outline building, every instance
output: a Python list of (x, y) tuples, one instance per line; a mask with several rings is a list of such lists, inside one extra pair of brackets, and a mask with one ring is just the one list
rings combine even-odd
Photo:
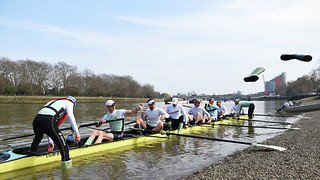
[(269, 81), (265, 82), (265, 91), (266, 95), (269, 95), (271, 93), (275, 93), (276, 87), (280, 85), (285, 85), (286, 83), (286, 74), (284, 71), (282, 74), (274, 78)]

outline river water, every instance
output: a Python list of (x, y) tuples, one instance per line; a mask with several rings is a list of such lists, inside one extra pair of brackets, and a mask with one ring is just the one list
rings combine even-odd
[[(0, 179), (175, 179), (190, 174), (210, 165), (237, 151), (247, 148), (248, 146), (244, 145), (190, 138), (170, 136), (170, 139), (160, 139), (151, 143), (117, 149), (77, 158), (73, 158), (73, 168), (68, 170), (62, 170), (60, 162), (15, 171), (8, 173), (0, 174)], [(24, 135), (33, 133), (32, 124), (33, 119), (43, 104), (0, 104), (0, 139)], [(226, 127), (215, 129), (209, 128), (194, 135), (227, 139), (250, 142), (261, 142), (284, 132), (283, 130), (237, 127)], [(79, 103), (75, 108), (75, 114), (78, 124), (99, 121), (107, 111), (103, 103)], [(276, 101), (255, 101), (255, 113), (260, 114), (274, 114), (275, 110), (281, 106), (282, 102)], [(0, 152), (4, 152), (16, 147), (30, 145), (32, 141), (32, 136), (30, 137), (1, 142), (0, 147)], [(256, 116), (254, 119), (274, 121), (280, 121), (295, 122), (297, 118), (292, 118)], [(116, 107), (119, 109), (131, 109), (138, 106), (138, 103), (126, 102), (119, 102)], [(82, 137), (86, 136), (90, 134), (91, 128), (83, 128), (79, 130)], [(222, 103), (229, 111), (234, 103), (230, 101)], [(155, 106), (166, 109), (166, 105), (162, 102), (157, 102)], [(254, 122), (253, 125), (275, 125), (259, 122)], [(133, 121), (135, 116), (127, 116), (126, 121)], [(67, 119), (61, 126), (66, 127), (70, 126)], [(108, 127), (104, 124), (101, 128)], [(42, 142), (47, 142), (45, 137)]]

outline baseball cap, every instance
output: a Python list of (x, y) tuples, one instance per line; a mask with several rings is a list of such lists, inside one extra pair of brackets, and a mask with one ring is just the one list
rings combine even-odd
[(76, 99), (74, 98), (75, 97), (69, 96), (66, 98), (74, 103), (74, 106), (76, 106)]
[(106, 106), (111, 106), (116, 103), (112, 100), (109, 100), (106, 102)]
[(149, 102), (148, 100), (148, 105), (156, 104), (155, 103), (155, 101), (154, 100), (150, 100)]
[(173, 105), (178, 104), (178, 99), (177, 98), (173, 98), (172, 100), (172, 104), (175, 104)]

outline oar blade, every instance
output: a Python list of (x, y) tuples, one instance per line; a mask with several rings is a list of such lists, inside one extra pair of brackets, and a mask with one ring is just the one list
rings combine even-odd
[(244, 81), (247, 82), (254, 82), (258, 80), (259, 78), (259, 74), (260, 74), (266, 70), (262, 67), (259, 67), (255, 69), (251, 74), (244, 78)]
[(269, 145), (268, 145), (253, 143), (250, 145), (258, 147), (262, 147), (275, 150), (281, 151), (285, 151), (287, 149), (279, 146)]
[(290, 54), (282, 54), (280, 57), (281, 60), (286, 61), (290, 60), (295, 59), (306, 62), (310, 62), (312, 60), (312, 56), (310, 55), (306, 55)]

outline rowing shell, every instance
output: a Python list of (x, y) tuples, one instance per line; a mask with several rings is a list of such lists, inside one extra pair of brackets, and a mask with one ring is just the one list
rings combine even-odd
[[(53, 152), (49, 153), (47, 151), (47, 144), (40, 144), (37, 151), (38, 154), (34, 156), (28, 156), (28, 151), (30, 148), (30, 146), (16, 148), (7, 152), (0, 154), (0, 173), (3, 173), (15, 170), (46, 164), (58, 161), (61, 161), (61, 156), (59, 150), (55, 148)], [(147, 143), (152, 143), (156, 141), (165, 140), (167, 136), (159, 133), (148, 136), (142, 136), (134, 134), (137, 131), (130, 131), (126, 132), (122, 140), (114, 141), (113, 142), (107, 141), (100, 144), (95, 144), (87, 146), (78, 147), (78, 145), (75, 141), (71, 140), (65, 140), (68, 144), (69, 148), (70, 157), (74, 158), (96, 153), (103, 151), (120, 148), (126, 146), (133, 146), (142, 144)], [(182, 130), (183, 134), (189, 134), (196, 133), (208, 129), (208, 127), (202, 126), (193, 126)], [(236, 121), (228, 120), (223, 120), (221, 121), (215, 122), (215, 124), (222, 123), (233, 123)], [(82, 138), (79, 144), (83, 144), (86, 142), (87, 138)], [(241, 119), (248, 119), (248, 116), (242, 116)], [(174, 130), (170, 132), (177, 133), (178, 130)], [(220, 126), (216, 125), (214, 128), (218, 128)]]

